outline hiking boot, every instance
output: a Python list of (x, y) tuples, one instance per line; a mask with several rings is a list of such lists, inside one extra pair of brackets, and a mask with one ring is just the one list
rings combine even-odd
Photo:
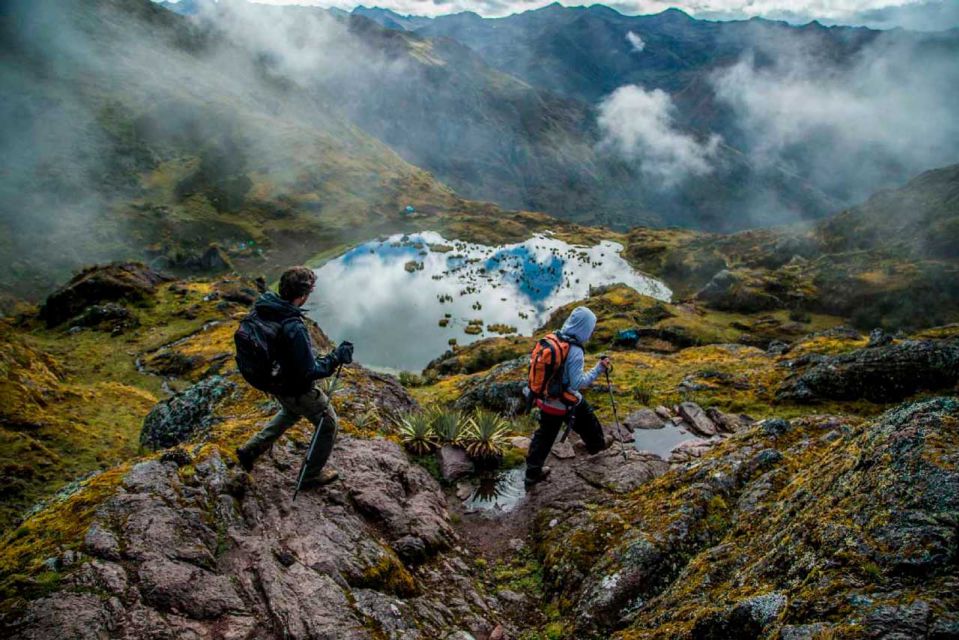
[(330, 484), (339, 478), (338, 472), (332, 469), (323, 469), (317, 476), (304, 479), (300, 490), (306, 490)]
[(240, 447), (235, 450), (240, 466), (247, 472), (252, 472), (256, 458), (256, 457), (245, 449), (244, 447)]
[(543, 466), (538, 473), (531, 474), (527, 473), (525, 480), (525, 488), (528, 490), (537, 484), (547, 479), (552, 469), (548, 466)]

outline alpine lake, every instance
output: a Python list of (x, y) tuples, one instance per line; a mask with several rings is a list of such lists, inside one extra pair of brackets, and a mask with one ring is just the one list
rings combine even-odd
[(620, 255), (621, 245), (608, 241), (589, 247), (572, 245), (548, 235), (538, 235), (518, 244), (490, 246), (446, 239), (434, 231), (404, 235), (396, 235), (360, 244), (316, 269), (317, 281), (312, 304), (308, 303), (307, 311), (337, 343), (347, 339), (355, 344), (354, 359), (369, 367), (388, 372), (419, 371), (453, 344), (464, 345), (483, 338), (498, 335), (531, 335), (558, 307), (588, 296), (589, 288), (621, 282), (645, 294), (668, 302), (671, 293), (664, 283), (633, 270)]

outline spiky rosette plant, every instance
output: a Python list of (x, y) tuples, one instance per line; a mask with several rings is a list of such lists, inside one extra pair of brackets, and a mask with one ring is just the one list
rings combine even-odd
[(462, 441), (464, 434), (465, 421), (463, 415), (458, 411), (450, 409), (440, 408), (436, 408), (431, 411), (431, 422), (434, 433), (441, 443), (447, 444), (456, 445)]
[(489, 459), (502, 454), (509, 428), (509, 423), (496, 413), (484, 410), (476, 410), (469, 421), (467, 430), (466, 449), (469, 456), (479, 459)]
[(399, 435), (404, 446), (412, 453), (418, 455), (426, 454), (436, 446), (436, 439), (429, 415), (423, 412), (415, 412), (403, 416), (399, 422)]

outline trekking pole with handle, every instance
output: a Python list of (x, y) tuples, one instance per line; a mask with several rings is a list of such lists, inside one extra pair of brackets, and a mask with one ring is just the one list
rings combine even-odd
[[(314, 432), (305, 458), (301, 466), (292, 500), (294, 503), (302, 485), (309, 463), (312, 458), (320, 433), (324, 425), (327, 416), (324, 414)], [(340, 373), (342, 366), (342, 362), (337, 368), (330, 387), (331, 389), (335, 389)], [(328, 398), (328, 402), (332, 402), (332, 398)]]
[(620, 443), (621, 452), (624, 460), (628, 462), (622, 431), (618, 418), (616, 405), (611, 386), (609, 372), (609, 368), (604, 368), (604, 371), (611, 402), (613, 414), (617, 429), (616, 436)]

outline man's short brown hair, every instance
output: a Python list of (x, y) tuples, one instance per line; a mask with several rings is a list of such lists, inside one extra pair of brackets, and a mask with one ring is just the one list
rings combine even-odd
[(295, 266), (286, 270), (281, 276), (279, 286), (279, 293), (280, 297), (287, 301), (292, 301), (303, 296), (307, 295), (312, 291), (316, 278), (315, 273), (307, 267), (303, 266)]

